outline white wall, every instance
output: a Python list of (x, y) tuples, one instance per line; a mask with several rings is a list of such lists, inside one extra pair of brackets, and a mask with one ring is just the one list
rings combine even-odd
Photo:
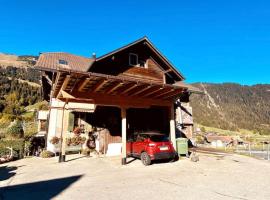
[[(59, 107), (62, 107), (64, 106), (64, 102), (53, 98), (51, 102), (51, 106), (49, 123), (47, 139), (47, 150), (54, 152), (56, 152), (55, 146), (54, 145), (50, 143), (51, 138), (52, 138), (55, 136), (60, 137), (61, 133), (62, 120), (63, 110)], [(59, 108), (56, 108), (54, 107), (58, 107)]]

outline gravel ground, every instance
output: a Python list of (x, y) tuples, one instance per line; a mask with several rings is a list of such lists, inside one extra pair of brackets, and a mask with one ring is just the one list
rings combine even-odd
[(205, 199), (209, 200), (215, 199), (270, 199), (270, 162), (239, 155), (212, 155), (200, 154), (200, 161), (195, 163), (185, 158), (173, 163), (156, 163), (148, 167), (143, 166), (139, 160), (128, 159), (132, 162), (125, 166), (120, 166), (120, 157), (100, 158), (89, 158), (78, 155), (71, 155), (67, 157), (68, 162), (62, 163), (57, 163), (57, 158), (44, 159), (40, 158), (29, 158), (0, 165), (0, 199), (81, 199), (106, 200), (115, 199), (119, 200), (124, 199)]

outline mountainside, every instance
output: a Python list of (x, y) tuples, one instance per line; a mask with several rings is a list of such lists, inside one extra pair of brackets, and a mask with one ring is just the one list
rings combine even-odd
[(19, 116), (24, 112), (24, 107), (34, 104), (42, 100), (41, 89), (40, 85), (41, 73), (33, 68), (34, 56), (20, 56), (1, 54), (0, 52), (0, 123), (1, 119), (4, 115), (12, 116), (12, 118)]
[[(195, 122), (207, 126), (230, 130), (245, 129), (253, 130), (262, 134), (270, 134), (270, 86), (269, 84), (249, 86), (244, 86), (237, 84), (230, 83), (222, 84), (198, 83), (193, 85), (204, 91), (205, 95), (193, 94), (191, 96), (191, 104), (193, 108), (193, 113)], [(42, 101), (42, 91), (40, 85), (41, 74), (32, 68), (36, 58), (36, 56), (23, 56), (9, 55), (0, 53), (0, 127), (1, 125), (1, 119), (6, 114), (13, 116), (21, 115), (24, 111), (24, 107)]]
[(252, 86), (244, 86), (237, 84), (230, 83), (220, 84), (197, 83), (193, 85), (201, 89), (205, 93), (204, 95), (192, 94), (191, 97), (191, 104), (193, 108), (194, 121), (205, 126), (210, 126), (229, 130), (246, 129), (253, 130), (262, 134), (270, 134), (270, 84), (260, 84)]

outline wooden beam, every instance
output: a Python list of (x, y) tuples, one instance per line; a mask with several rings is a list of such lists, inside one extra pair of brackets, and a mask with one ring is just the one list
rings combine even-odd
[(67, 75), (65, 78), (61, 88), (61, 90), (65, 90), (68, 84), (71, 77), (70, 75)]
[(168, 94), (164, 96), (166, 97), (160, 97), (163, 99), (167, 99), (178, 94), (179, 93), (183, 91), (181, 90), (177, 90), (174, 92), (171, 93), (173, 94)]
[(126, 94), (130, 91), (136, 88), (137, 86), (138, 88), (138, 84), (136, 83), (134, 83), (134, 84), (124, 90), (125, 91), (120, 92), (121, 96), (122, 94)]
[(68, 110), (65, 108), (66, 104), (66, 102), (63, 108), (62, 119), (61, 131), (60, 142), (59, 163), (60, 162), (65, 162), (66, 158), (66, 139), (68, 127), (69, 119), (68, 121), (69, 115), (69, 110)]
[(157, 98), (165, 95), (174, 91), (176, 90), (172, 89), (171, 90), (164, 92), (163, 92), (160, 94), (154, 96), (154, 98)]
[(43, 77), (47, 80), (48, 84), (52, 86), (52, 81), (47, 74), (44, 74)]
[(164, 88), (160, 87), (156, 89), (151, 92), (144, 95), (141, 97), (147, 97), (159, 92)]
[(131, 95), (129, 96), (135, 96), (144, 92), (145, 91), (150, 89), (152, 87), (149, 85), (147, 86), (146, 87), (141, 89), (137, 91)]
[(63, 92), (66, 88), (69, 82), (71, 76), (69, 75), (68, 74), (65, 78), (61, 88), (57, 95), (57, 98), (59, 98), (62, 90)]
[(123, 106), (128, 107), (135, 107), (146, 108), (153, 105), (158, 106), (167, 106), (171, 105), (171, 101), (169, 100), (155, 99), (139, 98), (127, 96), (119, 95), (112, 95), (100, 93), (86, 92), (76, 92), (74, 91), (71, 95), (75, 97), (77, 99), (86, 99), (93, 100), (94, 103), (99, 105), (110, 106), (115, 106), (119, 107)]
[(59, 80), (61, 76), (61, 72), (58, 72), (56, 76), (55, 80), (53, 84), (53, 96), (57, 95), (55, 93), (57, 92), (55, 90), (57, 85), (58, 85)]
[(168, 69), (168, 70), (162, 72), (165, 74), (172, 71), (172, 69)]
[(108, 81), (107, 79), (102, 79), (98, 81), (97, 84), (94, 85), (90, 90), (93, 92), (95, 92), (102, 88)]
[(107, 89), (105, 93), (110, 94), (116, 90), (124, 84), (123, 82), (119, 82), (117, 83), (108, 89)]
[(90, 80), (90, 78), (86, 78), (80, 86), (78, 90), (81, 92), (86, 85), (87, 85)]

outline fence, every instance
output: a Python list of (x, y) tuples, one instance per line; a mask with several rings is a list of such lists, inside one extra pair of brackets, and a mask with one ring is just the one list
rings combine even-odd
[(261, 144), (255, 143), (247, 143), (249, 144), (240, 145), (236, 145), (235, 148), (235, 153), (237, 153), (252, 156), (258, 158), (266, 159), (266, 160), (270, 161), (270, 143), (259, 143)]

